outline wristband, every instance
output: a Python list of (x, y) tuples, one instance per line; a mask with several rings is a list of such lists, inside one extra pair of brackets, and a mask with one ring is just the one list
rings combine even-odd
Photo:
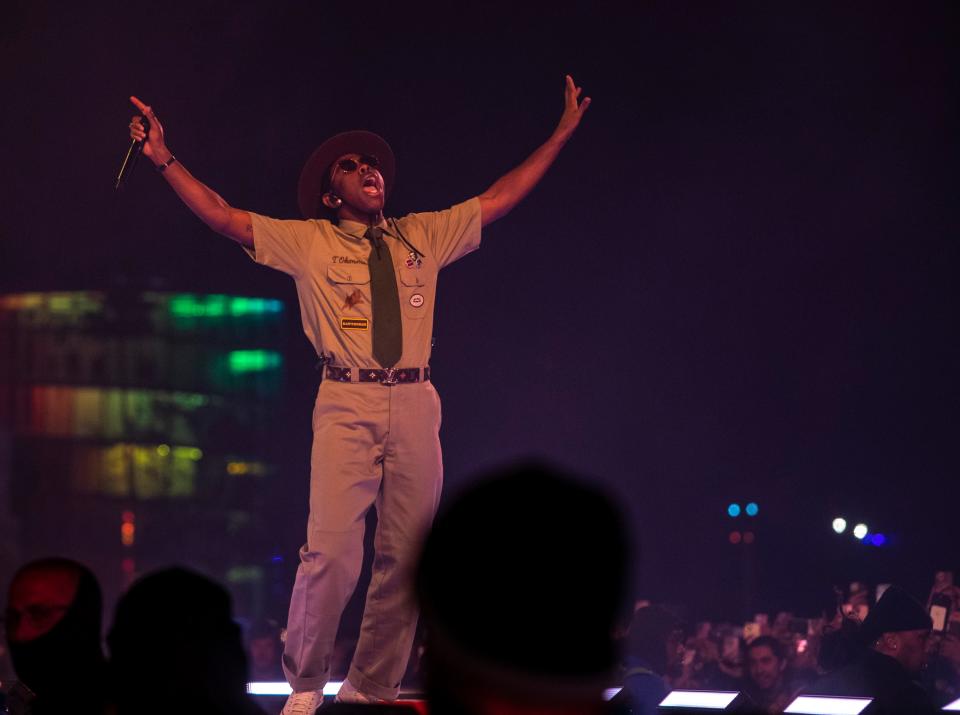
[(157, 171), (161, 173), (165, 171), (168, 167), (177, 162), (176, 156), (171, 155), (171, 158), (167, 161), (156, 166)]

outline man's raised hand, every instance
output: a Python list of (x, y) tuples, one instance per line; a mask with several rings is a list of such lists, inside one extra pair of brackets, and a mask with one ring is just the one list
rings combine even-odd
[[(165, 144), (163, 127), (152, 108), (134, 96), (130, 96), (130, 100), (142, 114), (133, 116), (129, 125), (130, 137), (135, 140), (143, 142), (143, 153), (155, 163), (161, 163), (167, 161), (171, 155)], [(142, 122), (145, 116), (149, 122), (150, 127), (148, 131)]]
[(554, 133), (554, 137), (564, 142), (570, 138), (574, 132), (591, 102), (591, 97), (586, 97), (582, 101), (578, 101), (582, 91), (582, 87), (577, 87), (571, 75), (566, 75), (564, 110), (559, 123)]

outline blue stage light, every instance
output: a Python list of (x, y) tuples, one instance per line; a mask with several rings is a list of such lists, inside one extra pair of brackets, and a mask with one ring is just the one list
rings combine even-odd
[(727, 512), (729, 516), (734, 518), (739, 516), (741, 512), (741, 508), (739, 504), (735, 503), (731, 503), (727, 508)]
[(757, 515), (759, 511), (759, 506), (755, 502), (751, 502), (746, 505), (745, 511), (747, 515), (753, 517)]

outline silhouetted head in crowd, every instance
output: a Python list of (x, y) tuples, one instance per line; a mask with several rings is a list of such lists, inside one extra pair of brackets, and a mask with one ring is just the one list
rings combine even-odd
[(682, 623), (679, 618), (660, 606), (653, 605), (637, 609), (634, 614), (627, 636), (625, 649), (627, 654), (639, 659), (644, 665), (659, 675), (666, 675), (680, 662), (683, 652), (683, 632)]
[(924, 666), (927, 656), (927, 643), (933, 625), (929, 615), (920, 603), (898, 586), (890, 586), (883, 594), (862, 624), (863, 639), (877, 652), (897, 660), (908, 673), (917, 674)]
[(12, 664), (19, 680), (36, 695), (32, 710), (37, 713), (64, 711), (68, 707), (73, 712), (92, 712), (102, 708), (104, 659), (101, 644), (102, 602), (101, 590), (95, 577), (85, 566), (67, 559), (50, 558), (30, 562), (19, 569), (10, 584), (6, 609), (6, 632)]
[(822, 612), (824, 623), (820, 638), (820, 646), (817, 653), (817, 665), (825, 672), (833, 672), (852, 662), (862, 655), (866, 648), (863, 642), (857, 617), (845, 615), (842, 605), (844, 595), (842, 590), (835, 586), (823, 593)]
[(137, 581), (119, 601), (108, 637), (112, 681), (119, 715), (131, 713), (261, 713), (246, 694), (247, 666), (239, 627), (232, 621), (230, 595), (220, 586), (202, 575), (178, 567), (149, 574)]
[(761, 636), (754, 639), (745, 647), (746, 661), (746, 673), (750, 683), (753, 688), (760, 691), (771, 691), (779, 689), (782, 685), (787, 664), (787, 660), (783, 645), (777, 639), (770, 636)]
[(602, 492), (540, 464), (526, 464), (494, 473), (460, 494), (436, 520), (424, 546), (416, 583), (425, 633), (424, 675), (431, 712), (493, 713), (508, 705), (513, 712), (526, 706), (586, 712), (602, 703), (601, 695), (619, 659), (612, 632), (626, 616), (629, 544), (621, 514)]
[(249, 655), (249, 668), (251, 681), (268, 681), (283, 678), (281, 663), (281, 656), (282, 644), (280, 639), (281, 633), (281, 627), (276, 622), (268, 619), (262, 619), (253, 623), (247, 635), (247, 651)]

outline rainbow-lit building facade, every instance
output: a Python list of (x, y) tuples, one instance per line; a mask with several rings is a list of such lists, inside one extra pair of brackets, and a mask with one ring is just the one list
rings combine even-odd
[(76, 557), (94, 568), (110, 597), (140, 572), (175, 562), (200, 568), (230, 584), (242, 610), (259, 611), (270, 547), (263, 537), (269, 526), (259, 508), (270, 496), (278, 470), (275, 445), (284, 373), (285, 309), (280, 300), (234, 296), (147, 292), (55, 292), (0, 295), (0, 569), (42, 555), (58, 554)]

